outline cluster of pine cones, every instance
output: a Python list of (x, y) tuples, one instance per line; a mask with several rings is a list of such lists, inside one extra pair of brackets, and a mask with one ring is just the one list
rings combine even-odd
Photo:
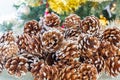
[(10, 75), (14, 75), (18, 77), (19, 77), (26, 74), (27, 72), (31, 72), (34, 77), (34, 80), (97, 80), (99, 75), (101, 72), (105, 72), (112, 76), (116, 77), (120, 72), (120, 31), (117, 27), (110, 28), (104, 29), (106, 30), (101, 30), (99, 19), (94, 16), (88, 16), (81, 20), (80, 17), (75, 14), (72, 14), (65, 18), (65, 21), (61, 24), (65, 26), (64, 27), (64, 28), (60, 27), (61, 22), (59, 16), (54, 13), (49, 13), (49, 14), (43, 17), (39, 22), (34, 20), (32, 20), (28, 22), (24, 25), (24, 31), (22, 35), (16, 36), (13, 35), (13, 32), (10, 31), (4, 34), (0, 37), (0, 71), (2, 72), (3, 69), (6, 69)]

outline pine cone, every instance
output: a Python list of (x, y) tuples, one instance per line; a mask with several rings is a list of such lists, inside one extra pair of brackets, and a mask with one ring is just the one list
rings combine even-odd
[(0, 39), (0, 43), (2, 43), (6, 41), (11, 42), (11, 41), (15, 41), (15, 39), (13, 35), (13, 32), (10, 31), (2, 35), (2, 37)]
[(101, 56), (94, 56), (92, 57), (91, 57), (85, 61), (85, 63), (92, 64), (97, 68), (97, 72), (100, 73), (104, 71), (105, 67), (105, 61), (103, 57)]
[(15, 76), (19, 77), (23, 75), (27, 72), (27, 66), (28, 68), (27, 61), (25, 58), (19, 57), (15, 56), (17, 57), (13, 57), (9, 59), (8, 60), (5, 65), (5, 67), (10, 75), (17, 75)]
[(45, 32), (42, 37), (42, 43), (44, 50), (50, 52), (54, 52), (60, 49), (61, 46), (63, 42), (63, 36), (60, 32), (56, 30), (57, 31), (53, 30), (51, 30), (46, 32)]
[(98, 76), (98, 73), (96, 67), (94, 65), (83, 63), (83, 65), (82, 63), (80, 67), (79, 74), (80, 78), (78, 79), (83, 80), (97, 80)]
[(118, 76), (118, 75), (120, 72), (120, 56), (114, 56), (116, 57), (111, 57), (106, 60), (106, 72), (107, 72), (111, 75), (109, 76), (114, 76), (114, 77)]
[(65, 38), (66, 40), (70, 40), (77, 41), (79, 36), (81, 35), (80, 31), (72, 29), (66, 29), (65, 32)]
[(107, 41), (111, 43), (109, 44), (114, 44), (115, 46), (120, 48), (120, 30), (117, 28), (109, 28), (107, 29), (106, 29), (103, 33), (101, 40), (106, 42)]
[(80, 50), (81, 56), (89, 57), (94, 55), (94, 52), (95, 54), (98, 49), (100, 44), (100, 42), (97, 37), (87, 35), (85, 36), (80, 36), (78, 41), (78, 45)]
[(82, 32), (85, 33), (96, 35), (99, 31), (100, 29), (100, 23), (98, 18), (94, 16), (87, 16), (87, 17), (83, 19), (82, 24), (81, 26), (83, 27), (80, 27)]
[[(81, 63), (77, 62), (74, 63), (70, 65), (64, 65), (66, 66), (62, 65), (65, 67), (58, 66), (59, 72), (58, 80), (80, 80), (79, 72)], [(82, 79), (81, 78), (81, 80), (82, 80)]]
[(118, 51), (119, 51), (119, 48), (112, 44), (111, 44), (107, 41), (102, 41), (98, 50), (99, 54), (105, 58), (103, 59), (106, 59), (113, 56), (120, 55)]
[(39, 36), (35, 36), (33, 35), (31, 36), (27, 34), (23, 34), (20, 36), (18, 36), (18, 39), (17, 43), (20, 50), (25, 50), (30, 53), (35, 54), (39, 54), (40, 56), (42, 52), (41, 45), (41, 41)]
[(67, 64), (71, 65), (73, 62), (74, 61), (78, 59), (80, 54), (79, 52), (76, 44), (72, 42), (68, 42), (67, 44), (66, 42), (59, 52), (54, 55), (56, 55), (56, 59), (58, 62), (59, 64), (59, 62), (63, 64)]
[(42, 67), (38, 74), (35, 76), (34, 80), (58, 80), (58, 70), (56, 66), (52, 66), (44, 65), (46, 66), (42, 66)]
[(0, 55), (0, 72), (1, 74), (4, 68), (4, 62), (2, 58), (2, 55)]
[(75, 14), (73, 14), (69, 15), (69, 16), (65, 18), (65, 22), (64, 23), (65, 28), (70, 29), (72, 29), (79, 30), (79, 29), (81, 26), (81, 21), (79, 16)]
[(29, 53), (25, 51), (21, 52), (19, 52), (18, 55), (20, 57), (22, 57), (26, 59), (27, 61), (28, 67), (28, 71), (32, 71), (31, 70), (33, 66), (31, 65), (35, 64), (35, 63), (40, 61), (40, 59), (43, 59), (38, 55), (34, 55)]
[(4, 55), (3, 56), (3, 59), (6, 60), (11, 57), (17, 54), (19, 50), (18, 47), (18, 45), (13, 41), (10, 42), (6, 41), (4, 43), (0, 43), (0, 54)]
[(36, 20), (32, 20), (28, 22), (27, 22), (24, 27), (24, 33), (28, 34), (29, 35), (35, 35), (39, 33), (40, 33), (40, 32), (42, 28), (43, 27), (40, 27), (38, 22)]
[(58, 27), (59, 26), (61, 21), (60, 20), (59, 16), (57, 14), (53, 13), (49, 13), (49, 14), (45, 16), (44, 21), (46, 26), (53, 27)]

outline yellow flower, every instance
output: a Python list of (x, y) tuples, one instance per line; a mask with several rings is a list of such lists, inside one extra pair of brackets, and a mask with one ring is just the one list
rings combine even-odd
[(64, 12), (69, 13), (74, 12), (77, 8), (78, 10), (78, 6), (79, 7), (81, 3), (85, 2), (87, 0), (48, 0), (48, 2), (50, 6), (51, 9), (56, 12), (60, 14), (63, 14)]

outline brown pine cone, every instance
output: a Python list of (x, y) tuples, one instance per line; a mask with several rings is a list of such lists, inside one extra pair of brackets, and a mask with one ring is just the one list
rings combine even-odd
[(40, 32), (42, 28), (43, 27), (40, 27), (38, 22), (36, 20), (32, 20), (28, 22), (27, 22), (24, 27), (24, 33), (28, 34), (29, 35), (35, 35), (39, 33), (40, 33)]
[(77, 41), (79, 36), (81, 35), (80, 31), (72, 29), (66, 29), (64, 35), (65, 35), (65, 39), (68, 40), (70, 40)]
[(92, 64), (97, 68), (98, 73), (100, 73), (104, 71), (105, 67), (105, 61), (103, 57), (101, 56), (95, 56), (91, 57), (86, 60), (85, 59), (85, 63)]
[(34, 80), (59, 80), (58, 77), (58, 72), (59, 74), (57, 67), (55, 66), (43, 65), (45, 66), (42, 66), (41, 70), (39, 72), (34, 78)]
[(23, 34), (20, 36), (18, 36), (18, 39), (17, 43), (20, 50), (25, 50), (30, 53), (35, 54), (39, 54), (40, 56), (42, 52), (41, 45), (42, 47), (41, 42), (40, 36), (35, 36), (33, 35), (31, 36), (27, 34)]
[(48, 52), (54, 52), (60, 49), (61, 46), (63, 42), (63, 35), (57, 30), (50, 30), (46, 32), (42, 35), (42, 41), (43, 49)]
[(2, 58), (2, 55), (0, 55), (0, 72), (1, 74), (4, 68), (4, 62)]
[(84, 63), (82, 64), (81, 65), (79, 70), (79, 74), (80, 78), (78, 79), (83, 80), (97, 80), (98, 76), (98, 73), (96, 67), (93, 65)]
[(5, 65), (5, 67), (10, 75), (14, 75), (18, 77), (22, 76), (23, 74), (24, 76), (27, 71), (28, 63), (27, 65), (27, 60), (26, 59), (22, 57), (16, 57), (18, 56), (14, 57), (13, 57), (9, 59), (8, 60)]
[(81, 79), (80, 79), (79, 70), (80, 72), (80, 67), (81, 63), (77, 62), (74, 63), (70, 65), (64, 65), (66, 66), (62, 65), (62, 67), (60, 66), (58, 66), (59, 72), (58, 80), (83, 80)]
[(84, 36), (80, 36), (78, 40), (78, 45), (81, 55), (82, 56), (89, 57), (94, 55), (94, 54), (98, 49), (100, 45), (100, 42), (97, 37), (86, 35)]
[(80, 27), (82, 32), (85, 33), (96, 35), (98, 33), (100, 29), (100, 23), (98, 18), (94, 16), (87, 16), (87, 17), (83, 19), (81, 27)]
[(65, 19), (64, 25), (66, 29), (72, 29), (79, 30), (79, 29), (81, 26), (81, 21), (79, 16), (75, 14), (72, 14), (67, 17)]
[(52, 27), (56, 27), (60, 26), (60, 21), (61, 23), (59, 16), (57, 14), (53, 13), (49, 13), (49, 14), (45, 16), (44, 21), (46, 26)]
[(6, 41), (11, 42), (11, 41), (15, 41), (15, 39), (13, 35), (13, 32), (11, 31), (8, 32), (3, 34), (0, 38), (0, 43), (2, 43)]
[(111, 57), (106, 60), (106, 69), (105, 69), (107, 73), (109, 73), (110, 76), (114, 76), (115, 77), (119, 75), (120, 71), (120, 56), (114, 56), (116, 57)]
[(6, 41), (2, 43), (0, 43), (0, 54), (4, 55), (1, 57), (5, 60), (6, 60), (11, 57), (17, 54), (19, 50), (18, 45), (17, 46), (16, 42), (12, 41), (10, 42)]
[(27, 61), (28, 67), (28, 71), (31, 71), (31, 69), (33, 66), (32, 65), (37, 62), (39, 62), (42, 58), (38, 55), (31, 54), (25, 51), (21, 52), (19, 52), (18, 55), (20, 57), (22, 57), (26, 59)]
[(106, 42), (107, 41), (111, 43), (109, 44), (114, 44), (115, 46), (120, 48), (120, 30), (117, 28), (109, 28), (107, 29), (103, 32), (101, 40)]
[(78, 60), (80, 54), (78, 50), (78, 48), (76, 44), (72, 42), (68, 42), (66, 43), (65, 43), (59, 52), (54, 55), (56, 55), (56, 59), (55, 59), (57, 62), (58, 63), (66, 64), (71, 65), (73, 62), (74, 61)]
[(33, 68), (32, 66), (31, 72), (33, 76), (38, 76), (41, 69), (43, 67), (46, 65), (44, 61), (45, 60), (40, 60), (39, 62), (32, 64)]
[(105, 58), (103, 59), (106, 59), (113, 56), (120, 55), (119, 51), (118, 53), (119, 49), (119, 48), (112, 44), (111, 44), (107, 41), (102, 41), (98, 50), (99, 54)]

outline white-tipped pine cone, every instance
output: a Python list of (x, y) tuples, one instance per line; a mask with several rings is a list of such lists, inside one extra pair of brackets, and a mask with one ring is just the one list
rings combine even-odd
[(0, 72), (1, 74), (4, 68), (4, 62), (2, 58), (2, 55), (0, 55)]
[(120, 30), (117, 28), (109, 28), (105, 30), (102, 35), (101, 40), (106, 42), (107, 41), (111, 44), (115, 45), (115, 46), (120, 48)]
[(21, 52), (19, 52), (18, 55), (20, 57), (22, 57), (26, 59), (27, 61), (28, 67), (28, 71), (32, 71), (31, 70), (33, 66), (34, 63), (35, 65), (35, 63), (40, 61), (42, 59), (41, 56), (37, 55), (31, 54), (25, 51)]
[(27, 69), (28, 66), (27, 61), (25, 58), (16, 56), (17, 57), (13, 57), (9, 59), (8, 59), (5, 65), (6, 70), (7, 70), (10, 75), (14, 75), (18, 77), (23, 76), (21, 75), (25, 75), (25, 72), (26, 74), (28, 70)]
[(94, 54), (98, 49), (100, 45), (100, 42), (97, 37), (87, 35), (83, 37), (81, 35), (78, 40), (78, 45), (81, 55), (82, 56), (89, 57), (94, 55)]
[(54, 52), (60, 49), (61, 46), (63, 42), (63, 35), (57, 30), (50, 30), (46, 32), (42, 35), (42, 41), (43, 49), (46, 51), (50, 52)]
[(25, 50), (30, 53), (34, 54), (38, 54), (41, 55), (42, 49), (41, 48), (41, 44), (42, 46), (40, 36), (35, 36), (33, 35), (31, 36), (27, 34), (23, 34), (20, 36), (18, 36), (18, 40), (17, 43), (20, 50)]
[(19, 50), (18, 45), (17, 46), (16, 42), (12, 41), (8, 42), (9, 41), (4, 41), (6, 42), (0, 43), (0, 54), (4, 55), (2, 57), (4, 60), (9, 58), (17, 54)]
[(105, 67), (105, 61), (103, 57), (98, 55), (99, 56), (95, 56), (91, 57), (84, 62), (90, 64), (94, 65), (97, 69), (98, 73), (100, 73), (104, 71)]
[(119, 50), (119, 48), (112, 44), (111, 44), (107, 41), (102, 41), (98, 50), (99, 54), (105, 58), (103, 59), (106, 59), (113, 56), (120, 55)]
[(94, 16), (87, 16), (87, 17), (83, 19), (81, 27), (80, 27), (82, 32), (85, 33), (91, 34), (95, 35), (98, 34), (98, 33), (100, 29), (100, 23), (98, 18)]
[(53, 13), (49, 13), (49, 14), (45, 16), (44, 21), (46, 26), (51, 27), (58, 27), (59, 26), (61, 21), (60, 20), (59, 16), (57, 14)]
[(78, 60), (80, 54), (78, 50), (78, 48), (76, 44), (72, 42), (68, 42), (67, 44), (66, 42), (59, 52), (55, 54), (56, 56), (56, 62), (57, 60), (59, 64), (59, 62), (62, 64), (66, 64), (71, 65), (73, 62), (74, 61)]
[(40, 32), (42, 28), (43, 27), (40, 27), (38, 22), (36, 20), (32, 20), (28, 22), (24, 25), (24, 33), (28, 34), (29, 35), (36, 35), (36, 34), (40, 33)]
[(58, 70), (59, 69), (55, 66), (43, 65), (45, 66), (42, 66), (42, 67), (39, 72), (34, 78), (34, 80), (59, 80), (58, 77), (58, 72), (59, 74)]
[(67, 17), (65, 19), (64, 25), (66, 29), (72, 29), (79, 30), (81, 26), (81, 21), (79, 16), (75, 14), (72, 14)]
[(118, 75), (120, 72), (120, 56), (116, 56), (114, 57), (109, 57), (106, 61), (106, 68), (105, 69), (107, 73), (111, 76), (115, 76), (114, 77), (118, 76)]
[(2, 43), (6, 41), (11, 42), (11, 41), (15, 41), (15, 39), (13, 35), (13, 32), (11, 31), (8, 32), (3, 34), (0, 38), (0, 43)]

